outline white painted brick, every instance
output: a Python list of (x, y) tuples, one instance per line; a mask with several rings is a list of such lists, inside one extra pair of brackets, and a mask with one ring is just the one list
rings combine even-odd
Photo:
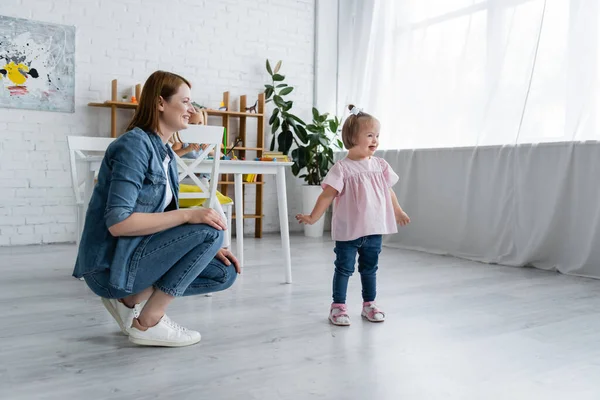
[(1, 226), (0, 229), (0, 235), (5, 236), (9, 236), (16, 235), (18, 230), (21, 227), (15, 226)]
[(53, 215), (43, 215), (39, 216), (29, 216), (22, 219), (25, 219), (27, 224), (29, 225), (42, 224), (48, 224), (55, 223), (57, 219), (57, 217)]
[(0, 179), (0, 187), (5, 188), (24, 188), (28, 187), (28, 183), (26, 181), (17, 179)]
[(24, 207), (16, 207), (12, 208), (13, 213), (11, 213), (15, 216), (32, 216), (43, 215), (44, 213), (44, 208), (39, 206), (26, 206)]
[(41, 244), (42, 242), (42, 235), (38, 234), (24, 234), (22, 235), (16, 235), (11, 237), (10, 240), (10, 245), (20, 245), (37, 244)]
[(25, 217), (21, 216), (1, 216), (0, 219), (0, 226), (21, 226), (25, 224)]
[(17, 228), (17, 234), (20, 235), (29, 235), (34, 234), (34, 227), (32, 226), (21, 226)]
[(71, 182), (70, 177), (66, 176), (65, 177), (52, 179), (48, 178), (32, 178), (30, 181), (30, 188), (39, 188), (62, 187), (70, 187), (72, 186)]
[(34, 233), (38, 234), (42, 234), (42, 235), (51, 233), (50, 232), (50, 226), (52, 225), (45, 225), (39, 224), (41, 225), (30, 225), (34, 227)]
[(20, 198), (30, 199), (37, 198), (44, 198), (47, 196), (46, 189), (25, 188), (27, 189), (18, 189), (17, 188), (15, 197)]
[(33, 151), (35, 148), (35, 143), (31, 141), (14, 141), (10, 140), (12, 141), (4, 141), (3, 144), (3, 148), (4, 150), (8, 150), (14, 152), (18, 152)]
[(42, 242), (45, 243), (62, 243), (73, 242), (75, 241), (75, 237), (73, 233), (57, 233), (53, 234), (43, 234), (42, 237)]
[(77, 219), (75, 211), (75, 208), (72, 208), (72, 214), (57, 215), (55, 218), (56, 218), (56, 222), (60, 223), (71, 224), (69, 223), (74, 223), (78, 220)]
[(74, 211), (73, 207), (67, 206), (50, 206), (42, 208), (44, 209), (44, 214), (47, 215), (55, 215), (53, 216), (62, 215), (69, 215), (73, 213)]
[(8, 189), (4, 188), (6, 189), (0, 190), (0, 202), (3, 206), (7, 206), (6, 201), (10, 199), (15, 199), (16, 190), (14, 189)]
[(50, 233), (54, 234), (61, 233), (66, 233), (66, 229), (64, 224), (54, 224), (50, 226)]

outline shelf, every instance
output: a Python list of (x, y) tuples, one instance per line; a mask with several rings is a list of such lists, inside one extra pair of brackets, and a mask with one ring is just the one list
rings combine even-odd
[(114, 101), (106, 101), (103, 103), (88, 103), (88, 106), (95, 107), (101, 107), (110, 108), (114, 106), (117, 108), (131, 109), (135, 109), (139, 106), (138, 105), (137, 103), (126, 102)]
[[(260, 219), (264, 216), (260, 215), (256, 215), (246, 214), (245, 216), (244, 214), (244, 219)], [(236, 214), (232, 215), (232, 219), (236, 219)]]
[[(232, 181), (219, 181), (218, 185), (232, 185), (235, 183)], [(257, 185), (261, 185), (265, 183), (263, 182), (242, 182), (243, 185), (252, 184)]]
[[(257, 151), (267, 151), (267, 149), (256, 147), (237, 147), (233, 148), (234, 151), (237, 150)], [(231, 151), (231, 147), (229, 146), (227, 146), (227, 151)]]
[[(207, 114), (210, 116), (217, 116), (248, 117), (255, 118), (262, 117), (265, 115), (261, 113), (253, 113), (234, 111), (225, 111), (209, 109), (206, 109)], [(100, 107), (109, 108), (113, 107), (127, 109), (136, 109), (139, 105), (136, 103), (117, 101), (106, 101), (102, 103), (91, 102), (93, 103), (88, 103), (88, 106), (95, 107)]]
[(264, 114), (260, 113), (238, 112), (240, 111), (225, 111), (210, 109), (206, 109), (206, 113), (207, 112), (209, 116), (217, 116), (248, 117), (255, 118), (264, 116)]

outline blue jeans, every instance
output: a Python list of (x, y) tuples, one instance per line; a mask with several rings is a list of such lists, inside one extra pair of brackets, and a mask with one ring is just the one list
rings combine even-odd
[(237, 274), (233, 265), (227, 266), (214, 257), (221, 246), (224, 237), (224, 233), (206, 225), (196, 225), (188, 224), (175, 227), (152, 235), (148, 241), (143, 241), (134, 252), (140, 256), (132, 292), (118, 290), (109, 284), (109, 270), (86, 275), (85, 280), (87, 284), (94, 293), (101, 297), (108, 298), (123, 298), (142, 291), (152, 286), (168, 294), (175, 296), (187, 296), (203, 294), (221, 291), (230, 287), (235, 281)]
[(334, 251), (336, 255), (335, 266), (335, 270), (333, 280), (333, 302), (345, 304), (349, 278), (355, 270), (356, 256), (358, 252), (358, 269), (361, 276), (362, 292), (363, 301), (367, 302), (376, 300), (376, 273), (378, 269), (378, 258), (381, 251), (382, 241), (382, 235), (370, 235), (350, 241), (336, 241)]

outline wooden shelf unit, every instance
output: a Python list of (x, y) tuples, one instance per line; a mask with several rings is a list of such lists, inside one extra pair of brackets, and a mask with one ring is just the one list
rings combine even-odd
[[(230, 136), (230, 118), (239, 118), (239, 127), (238, 138), (242, 139), (241, 146), (237, 146), (233, 149), (239, 159), (246, 158), (246, 152), (256, 153), (250, 159), (257, 157), (262, 157), (264, 151), (265, 101), (264, 93), (258, 93), (257, 113), (244, 112), (247, 106), (247, 95), (242, 95), (239, 99), (239, 105), (240, 111), (231, 111), (230, 106), (230, 99), (229, 92), (223, 92), (223, 100), (226, 110), (206, 109), (208, 116), (221, 117), (222, 126), (226, 128), (228, 142), (225, 151), (229, 151), (234, 143)], [(111, 137), (117, 138), (117, 109), (129, 109), (134, 110), (138, 107), (137, 103), (118, 101), (117, 79), (111, 81), (111, 99), (102, 103), (92, 102), (87, 105), (91, 107), (111, 108)], [(255, 214), (245, 214), (243, 219), (255, 219), (255, 238), (261, 238), (263, 226), (262, 222), (263, 214), (263, 189), (264, 181), (262, 175), (257, 175), (256, 182), (243, 182), (243, 195), (245, 199), (245, 189), (247, 185), (255, 185), (256, 189), (255, 198)], [(257, 119), (256, 135), (256, 147), (247, 147), (247, 118)], [(227, 196), (229, 186), (234, 184), (232, 174), (222, 174), (219, 183), (221, 192)], [(141, 84), (135, 86), (136, 99), (140, 100), (141, 90)]]
[[(251, 113), (231, 110), (230, 99), (229, 92), (223, 92), (223, 102), (227, 111), (211, 110), (207, 110), (209, 116), (220, 116), (223, 125), (226, 129), (228, 135), (227, 152), (231, 149), (235, 141), (231, 138), (230, 133), (231, 118), (239, 118), (239, 129), (237, 137), (241, 139), (241, 145), (234, 148), (235, 155), (240, 159), (253, 159), (256, 157), (262, 157), (264, 149), (265, 105), (265, 98), (264, 93), (258, 93), (257, 113)], [(254, 214), (245, 214), (244, 219), (255, 219), (255, 238), (262, 238), (263, 220), (263, 191), (264, 181), (262, 175), (257, 175), (256, 182), (249, 183), (243, 181), (243, 196), (245, 199), (245, 194), (246, 184), (254, 184), (256, 189), (255, 196), (255, 209)], [(256, 147), (249, 147), (247, 137), (247, 118), (256, 118)], [(233, 184), (233, 176), (222, 174), (220, 190), (224, 195), (227, 195), (229, 185)], [(247, 106), (247, 95), (242, 95), (239, 99), (239, 110), (245, 110)], [(253, 153), (250, 157), (246, 156), (248, 151)]]

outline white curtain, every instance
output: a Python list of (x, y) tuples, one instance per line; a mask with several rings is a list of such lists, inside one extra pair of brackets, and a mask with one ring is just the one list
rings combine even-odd
[(600, 139), (597, 96), (600, 91), (598, 24), (600, 20), (597, 0), (393, 0), (357, 1), (340, 1), (340, 106), (352, 102), (375, 114), (382, 122), (382, 147), (398, 149), (432, 148)]
[(413, 219), (413, 224), (387, 240), (387, 244), (509, 265), (530, 265), (575, 274), (600, 277), (600, 197), (599, 175), (600, 103), (599, 39), (600, 8), (597, 0), (442, 0), (366, 1), (340, 0), (339, 113), (347, 103), (353, 103), (379, 118), (382, 124), (380, 154), (390, 162), (402, 178), (396, 189), (400, 200)]

